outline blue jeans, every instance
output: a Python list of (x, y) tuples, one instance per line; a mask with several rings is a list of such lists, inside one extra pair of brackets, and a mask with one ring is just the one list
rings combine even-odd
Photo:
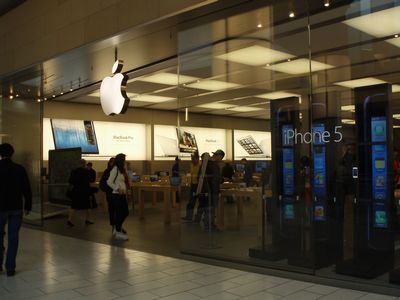
[(6, 211), (0, 212), (0, 262), (2, 267), (5, 251), (4, 243), (5, 227), (8, 222), (8, 245), (6, 253), (6, 258), (5, 267), (7, 271), (11, 271), (15, 270), (16, 266), (16, 257), (18, 248), (19, 238), (19, 231), (22, 223), (23, 215), (23, 210), (15, 210), (11, 211)]

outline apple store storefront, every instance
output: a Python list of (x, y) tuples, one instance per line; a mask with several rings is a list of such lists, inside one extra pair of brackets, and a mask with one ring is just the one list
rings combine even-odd
[[(322, 1), (282, 1), (260, 1), (217, 12), (183, 24), (176, 33), (177, 53), (173, 58), (157, 60), (145, 67), (133, 69), (119, 65), (111, 72), (110, 58), (105, 61), (107, 72), (98, 82), (67, 82), (64, 93), (53, 98), (52, 91), (38, 102), (15, 97), (11, 100), (4, 92), (0, 106), (1, 141), (12, 143), (17, 150), (15, 159), (27, 166), (35, 193), (35, 214), (25, 221), (39, 225), (69, 206), (65, 191), (70, 170), (81, 156), (92, 163), (97, 171), (105, 170), (108, 159), (118, 153), (125, 153), (131, 167), (133, 219), (145, 219), (157, 208), (160, 214), (152, 221), (180, 233), (175, 247), (182, 253), (325, 278), (393, 291), (400, 287), (400, 4), (398, 0)], [(195, 199), (194, 208), (186, 205), (193, 200), (191, 158), (194, 153), (211, 153), (222, 149), (226, 156), (218, 164), (222, 176), (203, 180), (203, 185), (212, 185), (220, 191), (217, 197), (206, 194)], [(25, 78), (15, 86), (35, 87), (35, 78)], [(172, 176), (171, 169), (176, 157), (180, 158), (179, 176)], [(118, 56), (128, 64), (131, 58), (121, 45)], [(139, 221), (135, 224), (148, 231), (149, 224)], [(100, 191), (97, 202), (101, 206), (102, 196)], [(125, 82), (125, 93), (120, 91)]]

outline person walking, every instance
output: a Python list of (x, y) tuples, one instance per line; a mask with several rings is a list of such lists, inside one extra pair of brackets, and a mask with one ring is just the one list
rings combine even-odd
[(219, 148), (217, 151), (213, 152), (213, 156), (209, 159), (206, 168), (205, 175), (202, 192), (208, 195), (208, 197), (204, 211), (204, 216), (203, 221), (205, 230), (210, 231), (218, 232), (219, 230), (215, 223), (215, 208), (217, 208), (218, 204), (220, 189), (220, 185), (222, 181), (221, 172), (220, 174), (219, 164), (225, 156), (225, 152)]
[(91, 208), (90, 201), (90, 197), (92, 193), (90, 185), (90, 174), (86, 166), (86, 162), (83, 158), (80, 161), (80, 166), (72, 171), (70, 175), (69, 182), (72, 186), (71, 197), (71, 205), (67, 222), (67, 226), (71, 227), (75, 226), (72, 220), (76, 210), (86, 210), (86, 215), (85, 223), (87, 226), (95, 223), (91, 221), (90, 208)]
[(86, 166), (88, 170), (89, 174), (90, 182), (91, 186), (90, 187), (91, 191), (90, 200), (90, 207), (93, 209), (98, 207), (97, 201), (95, 195), (98, 191), (98, 188), (94, 186), (91, 185), (96, 182), (97, 174), (97, 173), (95, 169), (93, 169), (93, 165), (92, 162), (88, 162)]
[(6, 254), (5, 268), (8, 276), (14, 276), (16, 272), (16, 259), (19, 242), (19, 232), (23, 218), (23, 211), (25, 211), (25, 216), (29, 214), (32, 208), (32, 194), (28, 176), (24, 167), (12, 161), (11, 157), (14, 153), (14, 147), (7, 143), (0, 144), (0, 154), (1, 158), (0, 163), (0, 246), (0, 271), (2, 271), (5, 251), (4, 242), (5, 228), (8, 223), (8, 244)]
[(198, 177), (200, 169), (199, 155), (196, 151), (191, 157), (191, 169), (190, 167), (191, 180), (190, 191), (189, 200), (186, 207), (186, 216), (181, 219), (188, 221), (192, 221), (193, 217), (193, 214), (196, 203), (196, 195), (198, 183)]
[(116, 239), (124, 240), (128, 240), (128, 236), (125, 232), (124, 234), (122, 226), (126, 218), (129, 214), (127, 199), (127, 193), (130, 187), (129, 179), (125, 167), (125, 161), (126, 155), (122, 153), (116, 155), (113, 168), (111, 170), (110, 175), (107, 181), (107, 185), (112, 188), (111, 196), (111, 200), (114, 206), (115, 212), (115, 217), (114, 221), (115, 225), (115, 230), (113, 234)]
[(111, 157), (107, 163), (107, 167), (104, 171), (99, 183), (100, 189), (105, 192), (108, 209), (110, 226), (112, 226), (112, 232), (114, 235), (115, 229), (115, 210), (112, 199), (112, 194), (113, 190), (107, 183), (111, 171), (114, 166), (114, 162), (115, 158)]

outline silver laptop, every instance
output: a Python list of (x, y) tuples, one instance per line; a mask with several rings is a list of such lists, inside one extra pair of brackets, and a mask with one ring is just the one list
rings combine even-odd
[(165, 136), (156, 135), (157, 140), (163, 152), (165, 157), (177, 156), (179, 155), (179, 151), (178, 144), (177, 140), (171, 138), (163, 137)]

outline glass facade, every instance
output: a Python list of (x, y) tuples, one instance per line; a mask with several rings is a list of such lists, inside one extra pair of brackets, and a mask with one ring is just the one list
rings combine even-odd
[(36, 225), (42, 225), (42, 219), (41, 180), (41, 126), (41, 104), (31, 99), (24, 99), (15, 95), (13, 99), (5, 99), (0, 102), (0, 142), (5, 143), (9, 143), (14, 146), (15, 151), (13, 158), (14, 161), (24, 166), (27, 172), (31, 185), (33, 198), (32, 199), (32, 210), (30, 214), (24, 217), (24, 222)]
[[(355, 281), (372, 280), (376, 284), (400, 283), (398, 240), (399, 218), (398, 208), (399, 146), (399, 108), (397, 102), (400, 90), (400, 1), (314, 1), (265, 1), (262, 7), (244, 9), (184, 28), (178, 33), (179, 73), (178, 106), (181, 112), (178, 124), (190, 126), (190, 113), (203, 113), (211, 129), (224, 116), (252, 119), (243, 131), (235, 130), (235, 123), (225, 125), (233, 131), (226, 137), (225, 159), (221, 162), (210, 152), (211, 170), (217, 164), (223, 175), (216, 176), (209, 170), (205, 171), (203, 189), (192, 189), (189, 196), (195, 204), (192, 221), (181, 223), (181, 244), (182, 252), (340, 279), (351, 278)], [(181, 205), (181, 214), (187, 216), (191, 206)], [(269, 138), (270, 148), (263, 148), (262, 141)], [(264, 139), (256, 136), (264, 132)]]

